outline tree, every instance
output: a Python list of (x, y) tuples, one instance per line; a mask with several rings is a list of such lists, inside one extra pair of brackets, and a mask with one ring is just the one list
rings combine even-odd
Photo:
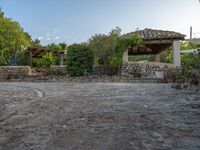
[[(200, 64), (200, 54), (196, 53), (182, 53), (181, 56), (181, 64), (182, 68), (189, 69), (200, 68), (198, 65), (200, 65), (199, 62)], [(161, 56), (161, 60), (162, 62), (171, 63), (173, 62), (172, 53), (172, 48), (169, 48), (167, 52), (163, 53)], [(192, 43), (185, 42), (181, 42), (180, 47), (181, 50), (187, 50), (200, 48), (200, 46)]]
[(109, 62), (109, 58), (111, 55), (115, 50), (116, 43), (115, 39), (111, 36), (109, 35), (97, 34), (91, 38), (90, 41), (90, 47), (94, 50), (95, 56), (95, 60), (96, 64), (100, 64), (106, 66), (108, 66)]
[(101, 34), (97, 34), (91, 38), (90, 38), (89, 42), (92, 49), (94, 50), (95, 54), (95, 59), (97, 64), (100, 64), (106, 66), (104, 67), (112, 66), (117, 67), (122, 64), (122, 58), (123, 52), (129, 48), (131, 48), (137, 44), (141, 44), (142, 41), (141, 40), (138, 35), (128, 36), (121, 36), (121, 29), (118, 27), (114, 28), (116, 29), (111, 30), (111, 32), (107, 35)]
[(117, 40), (121, 34), (121, 29), (118, 27), (114, 28), (116, 29), (111, 30), (111, 31), (108, 35), (102, 34), (97, 34), (89, 39), (89, 43), (90, 47), (94, 50), (95, 56), (95, 63), (98, 64), (104, 65), (106, 68), (109, 64), (109, 60), (111, 56), (114, 52), (116, 50), (116, 46)]
[(94, 63), (94, 55), (93, 51), (88, 45), (88, 44), (83, 43), (81, 44), (75, 44), (71, 45), (68, 47), (67, 60), (67, 71), (70, 76), (82, 76), (86, 73), (91, 71), (93, 67)]
[(41, 42), (39, 39), (36, 39), (32, 41), (31, 44), (32, 47), (42, 47)]
[(66, 50), (67, 48), (67, 44), (63, 42), (64, 43), (57, 43), (59, 44), (53, 43), (49, 44), (45, 46), (45, 48), (55, 51)]
[(66, 50), (67, 48), (67, 44), (63, 42), (64, 43), (59, 43), (59, 44), (61, 48), (61, 50)]
[(0, 57), (1, 61), (4, 60), (4, 64), (8, 64), (10, 56), (15, 54), (18, 50), (19, 51), (25, 50), (29, 45), (30, 47), (31, 40), (30, 35), (23, 30), (23, 29), (18, 22), (12, 20), (12, 19), (4, 17), (4, 13), (0, 10)]
[(122, 64), (122, 58), (124, 51), (128, 50), (126, 49), (131, 49), (135, 46), (138, 45), (142, 45), (143, 43), (142, 39), (136, 34), (129, 36), (120, 36), (117, 40), (116, 48), (114, 49), (116, 49), (114, 53), (110, 58), (110, 63), (111, 65), (116, 67)]

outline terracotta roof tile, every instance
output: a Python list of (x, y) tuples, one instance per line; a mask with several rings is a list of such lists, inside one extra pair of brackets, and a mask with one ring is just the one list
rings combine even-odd
[(139, 34), (140, 37), (144, 40), (155, 40), (170, 39), (184, 40), (185, 39), (185, 35), (182, 34), (177, 32), (171, 31), (167, 31), (161, 30), (149, 29), (147, 28), (143, 30), (140, 30), (126, 34), (127, 35)]

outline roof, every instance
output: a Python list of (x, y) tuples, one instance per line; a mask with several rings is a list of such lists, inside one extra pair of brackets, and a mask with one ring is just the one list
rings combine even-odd
[(65, 54), (65, 53), (64, 49), (63, 51), (59, 51), (51, 50), (46, 48), (34, 47), (30, 47), (26, 50), (29, 52), (31, 52), (33, 57), (42, 57), (43, 54), (50, 52), (55, 56), (61, 56)]
[(185, 39), (185, 35), (182, 34), (177, 32), (171, 31), (167, 31), (161, 30), (149, 29), (147, 28), (143, 30), (134, 31), (136, 32), (127, 33), (126, 35), (130, 36), (131, 35), (135, 34), (139, 34), (140, 38), (144, 40), (183, 40)]

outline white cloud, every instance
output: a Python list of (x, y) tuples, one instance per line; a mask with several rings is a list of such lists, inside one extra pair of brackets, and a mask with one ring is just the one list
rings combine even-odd
[(45, 38), (43, 36), (39, 36), (38, 38), (39, 40), (43, 40)]
[(72, 37), (64, 33), (58, 28), (54, 28), (51, 32), (45, 33), (47, 34), (41, 35), (37, 38), (43, 43), (56, 42), (54, 43), (60, 42), (65, 40), (70, 41), (68, 40), (72, 41)]
[(55, 39), (58, 40), (59, 38), (59, 36), (56, 36)]

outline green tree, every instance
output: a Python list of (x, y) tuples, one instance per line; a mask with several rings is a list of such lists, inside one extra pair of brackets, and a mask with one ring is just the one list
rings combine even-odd
[(90, 41), (90, 47), (94, 50), (95, 56), (95, 63), (98, 64), (105, 65), (103, 66), (108, 66), (109, 62), (109, 58), (113, 53), (115, 50), (116, 44), (116, 40), (112, 37), (114, 36), (99, 34), (97, 34), (91, 38)]
[(4, 63), (7, 64), (11, 55), (15, 55), (16, 52), (19, 51), (25, 50), (29, 45), (30, 47), (31, 40), (30, 35), (23, 30), (23, 29), (18, 22), (11, 20), (13, 19), (7, 18), (5, 17), (3, 12), (0, 9), (0, 57), (1, 61), (4, 60)]
[(105, 67), (110, 66), (118, 67), (118, 66), (122, 64), (122, 60), (123, 52), (129, 48), (131, 48), (137, 44), (142, 44), (142, 40), (140, 39), (138, 35), (126, 36), (121, 36), (121, 29), (117, 27), (118, 28), (113, 29), (108, 35), (100, 34), (98, 34), (90, 38), (89, 42), (92, 49), (94, 50), (95, 54), (95, 59), (97, 64), (101, 64), (105, 66)]
[[(192, 69), (199, 68), (200, 58), (200, 54), (196, 53), (197, 54), (193, 53), (182, 53), (181, 56), (181, 66), (186, 69)], [(162, 62), (171, 63), (173, 62), (172, 53), (172, 48), (169, 48), (168, 51), (164, 52), (161, 56), (161, 60)], [(187, 50), (200, 48), (200, 45), (195, 44), (186, 42), (181, 42), (180, 47), (181, 50)]]
[(111, 31), (108, 35), (102, 34), (97, 34), (89, 39), (89, 43), (90, 47), (94, 50), (95, 56), (95, 62), (96, 64), (100, 64), (106, 66), (110, 65), (109, 64), (109, 60), (113, 53), (115, 52), (116, 48), (117, 40), (121, 34), (121, 29), (118, 27), (117, 27)]
[(41, 42), (39, 39), (36, 39), (32, 41), (31, 44), (32, 47), (42, 47)]
[(67, 48), (67, 44), (63, 42), (63, 43), (56, 44), (54, 43), (49, 44), (45, 47), (51, 50), (59, 51), (60, 50), (66, 50)]
[(61, 48), (61, 50), (66, 50), (67, 48), (67, 44), (63, 42), (64, 43), (59, 43), (59, 45)]
[(82, 76), (86, 73), (91, 71), (93, 67), (94, 63), (94, 55), (93, 51), (88, 45), (88, 44), (83, 43), (81, 44), (75, 44), (71, 45), (68, 47), (67, 58), (67, 71), (70, 76)]

